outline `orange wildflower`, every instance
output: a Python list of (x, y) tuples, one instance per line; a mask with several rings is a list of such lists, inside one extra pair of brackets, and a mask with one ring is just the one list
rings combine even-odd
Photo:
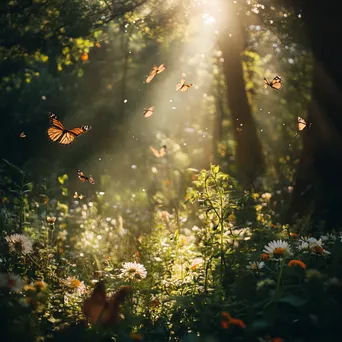
[(227, 321), (223, 320), (221, 322), (221, 327), (224, 329), (228, 329), (229, 325)]
[(324, 251), (324, 250), (321, 246), (317, 245), (315, 245), (311, 247), (312, 252), (322, 255), (323, 255)]
[(294, 266), (298, 266), (304, 269), (306, 268), (306, 264), (303, 262), (299, 260), (291, 260), (288, 264), (289, 267)]
[(227, 312), (222, 312), (221, 315), (228, 320), (228, 322), (224, 320), (221, 321), (221, 324), (222, 328), (226, 329), (230, 326), (228, 325), (231, 324), (241, 327), (239, 328), (246, 328), (246, 326), (244, 322), (240, 319), (235, 318), (231, 317), (231, 315)]
[(260, 258), (264, 260), (268, 260), (270, 258), (269, 254), (265, 253), (262, 253), (260, 256)]
[(277, 255), (279, 256), (284, 255), (285, 251), (285, 249), (280, 247), (278, 247), (273, 250), (273, 255)]
[(83, 61), (87, 61), (89, 58), (87, 53), (85, 53), (81, 55), (81, 60)]

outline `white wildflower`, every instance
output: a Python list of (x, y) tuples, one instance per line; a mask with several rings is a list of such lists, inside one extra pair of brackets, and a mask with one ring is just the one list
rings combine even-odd
[(122, 264), (124, 265), (123, 266), (120, 271), (121, 271), (120, 277), (122, 277), (132, 279), (142, 279), (146, 278), (147, 274), (147, 272), (145, 268), (142, 264), (135, 262), (126, 262)]
[(32, 248), (32, 241), (26, 236), (22, 234), (12, 234), (14, 235), (6, 236), (5, 238), (7, 242), (9, 247), (9, 251), (12, 253), (14, 252), (19, 254), (23, 254), (24, 255), (32, 253), (33, 249)]

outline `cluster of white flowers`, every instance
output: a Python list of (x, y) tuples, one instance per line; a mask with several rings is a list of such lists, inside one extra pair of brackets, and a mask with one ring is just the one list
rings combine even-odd
[(298, 249), (304, 253), (309, 253), (319, 255), (326, 255), (331, 254), (331, 253), (323, 248), (323, 245), (322, 238), (318, 240), (314, 238), (310, 237), (311, 238), (302, 238), (299, 247), (298, 245)]
[[(296, 249), (302, 253), (308, 253), (313, 255), (322, 256), (327, 256), (331, 254), (329, 251), (324, 248), (324, 242), (334, 242), (341, 237), (334, 234), (327, 234), (326, 236), (322, 236), (318, 239), (311, 237), (301, 237), (297, 243), (292, 247)], [(288, 242), (283, 240), (274, 240), (265, 245), (262, 256), (268, 257), (263, 259), (283, 260), (281, 259), (292, 256), (293, 252)], [(256, 271), (262, 269), (265, 265), (264, 261), (259, 262), (257, 261), (250, 261), (246, 268), (251, 271)], [(301, 261), (297, 261), (298, 265)], [(304, 263), (302, 264), (306, 267)]]

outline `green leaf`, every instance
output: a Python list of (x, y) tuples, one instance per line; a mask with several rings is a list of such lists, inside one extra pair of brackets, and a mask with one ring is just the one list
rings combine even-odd
[(297, 296), (293, 295), (288, 295), (284, 297), (279, 299), (277, 302), (282, 303), (286, 303), (290, 305), (295, 307), (299, 307), (305, 305), (307, 301), (307, 300)]

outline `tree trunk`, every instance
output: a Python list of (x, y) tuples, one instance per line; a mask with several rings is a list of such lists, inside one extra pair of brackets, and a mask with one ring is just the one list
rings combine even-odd
[(245, 186), (249, 187), (257, 177), (263, 173), (264, 169), (264, 158), (260, 141), (257, 132), (245, 89), (245, 85), (241, 55), (245, 47), (245, 35), (242, 22), (233, 9), (235, 8), (227, 0), (225, 12), (229, 14), (224, 27), (219, 39), (219, 46), (222, 52), (223, 62), (223, 71), (227, 88), (227, 95), (229, 111), (231, 116), (236, 142), (236, 155), (238, 170), (238, 176)]
[(297, 12), (301, 11), (309, 43), (312, 50), (314, 61), (312, 98), (308, 113), (308, 121), (313, 122), (310, 130), (304, 132), (302, 157), (297, 172), (296, 184), (289, 213), (290, 222), (304, 215), (311, 215), (312, 220), (316, 222), (324, 221), (328, 229), (339, 228), (335, 225), (342, 223), (342, 216), (339, 212), (341, 202), (342, 180), (342, 72), (341, 55), (337, 50), (337, 43), (336, 39), (342, 37), (342, 27), (340, 23), (340, 13), (337, 7), (337, 2), (314, 2), (305, 0), (291, 2)]

